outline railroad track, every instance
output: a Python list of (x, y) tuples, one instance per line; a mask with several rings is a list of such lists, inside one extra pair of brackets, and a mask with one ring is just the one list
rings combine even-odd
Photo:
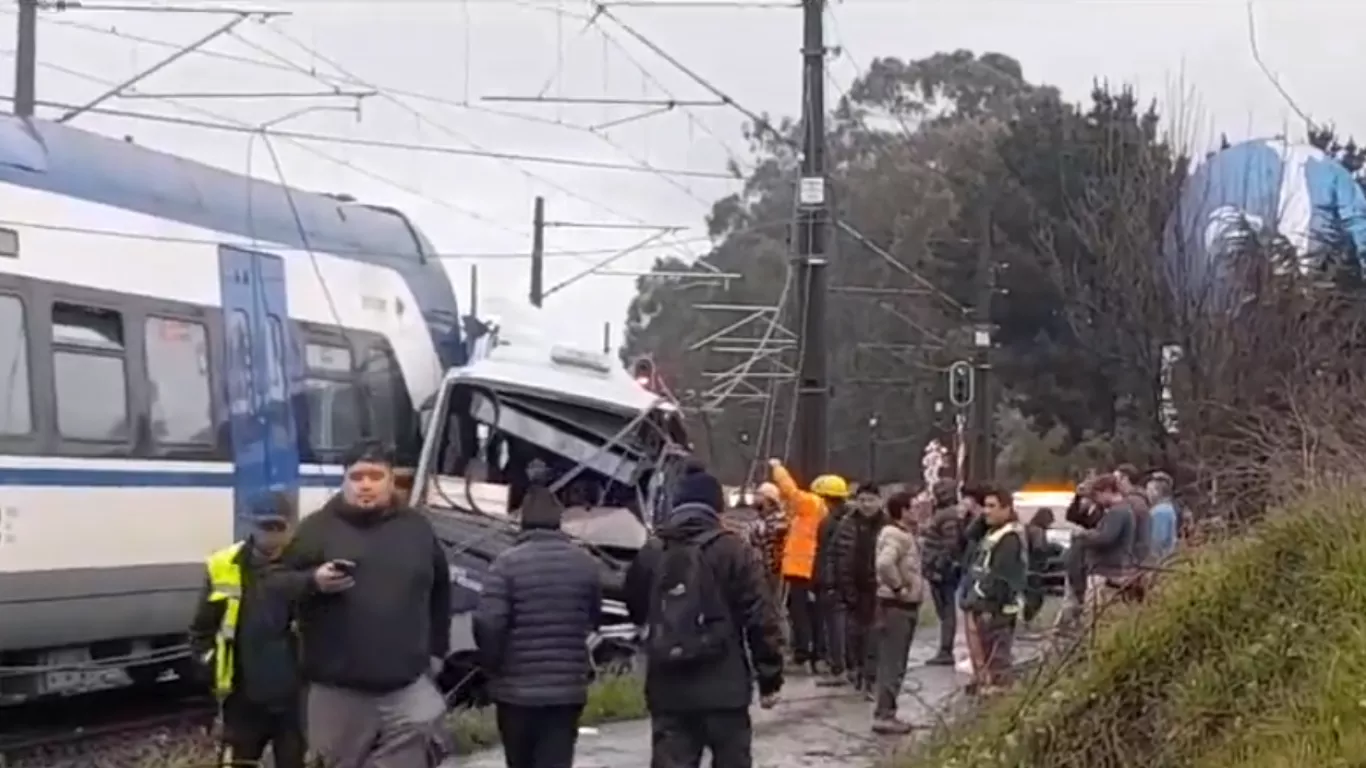
[(161, 753), (193, 757), (212, 747), (208, 732), (217, 712), (213, 699), (201, 693), (173, 685), (118, 695), (97, 695), (0, 710), (0, 768), (80, 766), (84, 768), (139, 768), (156, 762), (154, 758)]

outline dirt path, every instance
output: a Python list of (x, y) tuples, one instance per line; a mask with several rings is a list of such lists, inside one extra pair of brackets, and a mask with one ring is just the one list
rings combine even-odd
[[(892, 737), (874, 737), (870, 732), (871, 703), (846, 689), (819, 689), (809, 677), (793, 677), (784, 689), (782, 702), (772, 711), (753, 709), (755, 728), (754, 744), (755, 768), (850, 768), (869, 765), (897, 743)], [(942, 709), (967, 679), (952, 669), (923, 667), (923, 662), (934, 653), (934, 638), (925, 632), (912, 649), (908, 676), (899, 702), (903, 719), (928, 728), (936, 723)], [(610, 725), (581, 734), (574, 768), (617, 768), (649, 765), (650, 735), (648, 721)], [(496, 750), (460, 759), (458, 764), (464, 768), (503, 768), (502, 752)]]

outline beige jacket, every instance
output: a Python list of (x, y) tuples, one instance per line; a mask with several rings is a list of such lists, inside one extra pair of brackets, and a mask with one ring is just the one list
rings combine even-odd
[(892, 523), (883, 527), (878, 535), (876, 546), (877, 597), (909, 603), (919, 603), (924, 599), (926, 588), (921, 570), (922, 564), (920, 543), (914, 534)]

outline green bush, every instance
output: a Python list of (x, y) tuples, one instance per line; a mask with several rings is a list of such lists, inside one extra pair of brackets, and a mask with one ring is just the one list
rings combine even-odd
[(1027, 683), (920, 747), (889, 761), (900, 768), (1321, 768), (1355, 765), (1366, 755), (1366, 495), (1359, 489), (1351, 492), (1319, 493), (1283, 510), (1244, 537), (1191, 554), (1167, 573), (1144, 606), (1119, 611), (1098, 628), (1094, 646), (1078, 660), (1051, 662), (1036, 683)]

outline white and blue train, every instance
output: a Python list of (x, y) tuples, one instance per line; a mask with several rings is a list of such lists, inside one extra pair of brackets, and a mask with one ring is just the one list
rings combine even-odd
[(158, 677), (175, 657), (203, 579), (202, 557), (243, 535), (260, 500), (277, 489), (294, 493), (305, 512), (317, 506), (339, 483), (341, 453), (362, 435), (388, 439), (414, 465), (421, 439), (416, 407), (436, 392), (445, 370), (464, 361), (453, 287), (427, 241), (402, 213), (333, 196), (297, 191), (58, 124), (4, 117), (0, 122), (0, 701), (98, 686), (102, 676)]

